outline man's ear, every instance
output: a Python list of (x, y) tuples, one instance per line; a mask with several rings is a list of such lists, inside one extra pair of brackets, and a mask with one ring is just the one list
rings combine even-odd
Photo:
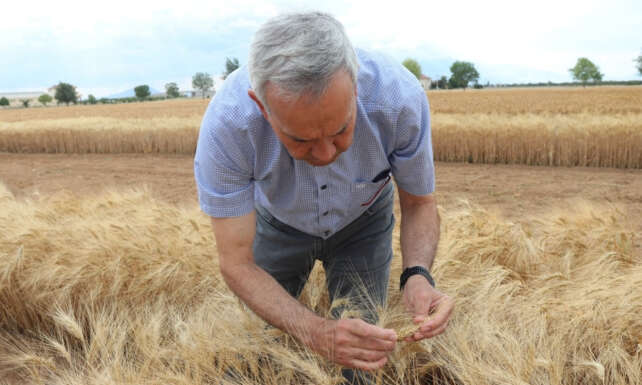
[(248, 95), (257, 105), (261, 111), (265, 119), (268, 120), (268, 114), (266, 109), (260, 101), (255, 93), (252, 89), (248, 89)]

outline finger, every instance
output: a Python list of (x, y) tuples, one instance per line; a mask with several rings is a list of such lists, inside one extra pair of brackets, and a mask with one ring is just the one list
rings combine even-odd
[(433, 330), (427, 333), (425, 333), (423, 334), (424, 338), (432, 338), (442, 333), (446, 330), (448, 325), (448, 321), (446, 321), (446, 322), (436, 329)]
[(450, 297), (445, 296), (444, 299), (439, 302), (434, 313), (420, 328), (421, 332), (427, 332), (434, 329), (438, 328), (448, 320), (452, 312), (454, 307), (454, 303)]
[(415, 342), (420, 340), (434, 337), (444, 332), (448, 326), (448, 322), (446, 322), (436, 329), (423, 333), (424, 332), (419, 332), (415, 333), (412, 337)]
[(352, 347), (345, 350), (346, 355), (355, 359), (368, 362), (377, 362), (383, 358), (387, 357), (387, 352), (357, 348)]
[(391, 329), (386, 329), (372, 325), (362, 320), (356, 319), (354, 322), (354, 327), (350, 330), (358, 336), (370, 339), (376, 339), (392, 341), (396, 341), (397, 337), (396, 332)]
[(373, 362), (363, 361), (358, 359), (354, 359), (347, 363), (347, 366), (368, 371), (372, 371), (380, 369), (386, 364), (388, 360), (386, 356), (380, 360)]
[(350, 346), (357, 348), (368, 350), (373, 350), (387, 353), (395, 350), (397, 340), (395, 339), (394, 341), (390, 340), (375, 339), (364, 337), (355, 336), (355, 339), (351, 340)]

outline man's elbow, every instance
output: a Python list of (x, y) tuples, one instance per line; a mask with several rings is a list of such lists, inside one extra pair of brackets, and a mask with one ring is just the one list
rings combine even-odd
[(234, 283), (246, 276), (248, 269), (255, 265), (252, 259), (248, 260), (248, 259), (239, 260), (234, 258), (226, 257), (219, 255), (219, 268), (221, 275), (228, 286), (234, 286)]
[(437, 205), (436, 198), (434, 194), (421, 195), (415, 195), (411, 194), (399, 189), (399, 198), (401, 209), (413, 210), (425, 208), (431, 208), (437, 211)]

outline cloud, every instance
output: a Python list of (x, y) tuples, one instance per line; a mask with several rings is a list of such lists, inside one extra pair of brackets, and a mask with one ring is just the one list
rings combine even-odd
[(430, 76), (448, 74), (448, 63), (457, 60), (472, 61), (479, 67), (482, 79), (497, 82), (569, 80), (568, 70), (580, 56), (586, 56), (598, 64), (608, 79), (628, 79), (636, 76), (632, 60), (640, 53), (639, 22), (642, 18), (642, 3), (626, 0), (614, 0), (607, 3), (595, 0), (542, 1), (531, 3), (502, 0), (445, 2), (403, 1), (397, 3), (356, 0), (347, 3), (339, 0), (313, 1), (278, 0), (274, 1), (240, 0), (234, 2), (213, 0), (140, 2), (119, 0), (100, 3), (74, 0), (62, 3), (49, 1), (11, 2), (3, 6), (0, 17), (0, 84), (3, 90), (43, 88), (62, 80), (77, 84), (79, 88), (100, 90), (123, 86), (127, 89), (144, 82), (161, 90), (165, 82), (187, 79), (197, 71), (218, 74), (223, 71), (225, 57), (236, 57), (245, 62), (253, 33), (264, 21), (280, 12), (317, 9), (332, 13), (343, 23), (356, 46), (384, 51), (401, 61), (406, 57), (415, 57)]

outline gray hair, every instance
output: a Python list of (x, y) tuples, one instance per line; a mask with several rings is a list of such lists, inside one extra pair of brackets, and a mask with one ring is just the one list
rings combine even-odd
[(319, 98), (326, 89), (334, 74), (344, 69), (356, 86), (358, 66), (357, 57), (341, 23), (330, 15), (322, 12), (307, 12), (280, 15), (267, 21), (255, 34), (250, 50), (248, 64), (250, 83), (258, 98), (267, 110), (265, 99), (266, 88), (269, 82), (276, 87), (281, 97), (293, 99), (304, 94)]

